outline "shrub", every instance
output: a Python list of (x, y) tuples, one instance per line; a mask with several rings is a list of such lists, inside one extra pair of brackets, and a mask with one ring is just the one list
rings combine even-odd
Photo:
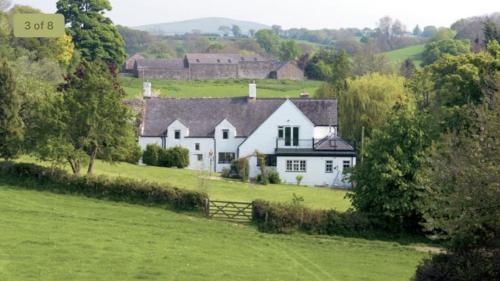
[(430, 258), (425, 260), (417, 269), (416, 273), (412, 280), (415, 281), (441, 281), (448, 280), (461, 281), (478, 280), (487, 281), (500, 280), (500, 249), (475, 249), (473, 250), (434, 255)]
[(16, 164), (4, 162), (0, 164), (0, 173), (8, 178), (10, 176), (14, 183), (19, 183), (19, 180), (23, 181), (23, 186), (34, 189), (55, 191), (64, 193), (81, 194), (91, 197), (100, 198), (131, 203), (152, 204), (167, 204), (176, 209), (183, 210), (198, 210), (203, 208), (205, 201), (208, 197), (205, 193), (180, 189), (167, 184), (160, 184), (123, 178), (109, 178), (104, 176), (90, 177), (75, 176), (70, 174), (63, 170), (47, 168), (32, 164)]
[(297, 175), (296, 177), (297, 185), (299, 185), (300, 186), (303, 179), (303, 176), (301, 175)]
[(247, 158), (240, 158), (242, 159), (234, 160), (231, 164), (229, 175), (230, 176), (228, 177), (241, 179), (243, 182), (247, 182), (249, 179), (249, 163)]
[(166, 167), (171, 167), (184, 168), (189, 166), (189, 150), (185, 148), (178, 146), (172, 148), (166, 149), (162, 148), (157, 145), (148, 145), (144, 153), (143, 158), (143, 162), (148, 165)]
[(268, 177), (269, 183), (274, 184), (280, 184), (281, 182), (281, 180), (278, 172), (274, 170), (269, 170), (268, 173)]
[(156, 166), (158, 165), (159, 156), (160, 152), (162, 149), (161, 147), (155, 144), (147, 144), (146, 149), (143, 154), (143, 163), (147, 165)]
[(266, 159), (266, 155), (258, 152), (256, 152), (257, 160), (259, 164), (260, 168), (260, 174), (257, 178), (257, 182), (261, 184), (266, 185), (269, 183), (268, 174), (267, 176)]
[(229, 168), (225, 167), (224, 167), (221, 172), (221, 176), (224, 178), (231, 178), (231, 170)]
[(291, 233), (296, 231), (300, 231), (311, 234), (346, 235), (373, 235), (377, 230), (376, 228), (377, 222), (367, 216), (368, 215), (350, 211), (342, 213), (334, 210), (313, 210), (296, 203), (285, 204), (283, 203), (272, 203), (261, 200), (257, 200), (253, 202), (253, 221), (258, 227), (260, 231), (275, 233)]

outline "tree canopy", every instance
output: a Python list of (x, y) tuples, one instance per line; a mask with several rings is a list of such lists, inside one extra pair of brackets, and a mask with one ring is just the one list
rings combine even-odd
[(109, 18), (105, 16), (105, 12), (111, 10), (111, 5), (108, 0), (59, 0), (57, 3), (57, 12), (64, 15), (67, 26), (67, 33), (71, 36), (76, 47), (81, 53), (83, 58), (89, 61), (101, 60), (107, 63), (117, 66), (121, 66), (126, 58), (125, 47), (124, 41), (117, 29)]
[(428, 65), (433, 63), (445, 55), (451, 55), (455, 56), (468, 53), (470, 52), (470, 43), (466, 40), (462, 40), (446, 39), (426, 44), (424, 51), (422, 54), (422, 65)]

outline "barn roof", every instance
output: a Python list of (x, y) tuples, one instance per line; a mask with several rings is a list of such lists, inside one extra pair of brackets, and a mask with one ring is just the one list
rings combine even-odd
[(244, 56), (237, 54), (225, 54), (203, 53), (189, 53), (185, 55), (187, 59), (190, 64), (237, 64), (241, 62), (262, 62), (269, 60), (262, 57), (258, 55), (248, 56)]
[(176, 68), (184, 68), (184, 60), (182, 59), (144, 59), (140, 60), (136, 61), (137, 68), (171, 68), (169, 69)]
[[(246, 97), (240, 97), (238, 98), (201, 98), (185, 99), (163, 98), (153, 98), (145, 100), (144, 105), (143, 127), (142, 136), (162, 136), (166, 131), (170, 123), (176, 120), (180, 121), (188, 127), (190, 131), (190, 136), (195, 137), (209, 137), (213, 136), (215, 127), (221, 120), (226, 119), (235, 127), (239, 136), (248, 136), (287, 100), (285, 99), (258, 99), (250, 103)], [(291, 100), (315, 125), (320, 126), (337, 125), (337, 100), (298, 99)]]

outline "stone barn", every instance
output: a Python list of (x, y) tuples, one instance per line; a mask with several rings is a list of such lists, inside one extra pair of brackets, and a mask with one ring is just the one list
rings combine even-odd
[(191, 53), (186, 55), (183, 59), (166, 59), (144, 60), (137, 60), (133, 71), (136, 77), (175, 80), (207, 80), (230, 79), (264, 79), (268, 78), (297, 80), (304, 79), (304, 72), (293, 62), (279, 62), (256, 55), (254, 56), (242, 56), (238, 54), (225, 54)]
[(137, 53), (128, 58), (125, 62), (124, 65), (124, 71), (130, 73), (131, 73), (134, 71), (135, 63), (137, 60), (144, 60), (145, 58), (141, 55)]
[(271, 79), (275, 79), (279, 80), (283, 79), (290, 80), (303, 80), (304, 78), (304, 74), (303, 70), (299, 68), (297, 64), (294, 62), (291, 61), (287, 62), (280, 62), (276, 64), (273, 71), (271, 71), (270, 76)]

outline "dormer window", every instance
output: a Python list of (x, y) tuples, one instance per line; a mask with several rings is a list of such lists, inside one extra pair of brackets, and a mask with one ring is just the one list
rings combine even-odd
[(220, 59), (217, 59), (217, 62), (220, 63)]
[(198, 59), (196, 59), (196, 62), (199, 63), (201, 61)]
[(174, 137), (176, 139), (180, 139), (181, 137), (181, 131), (179, 130), (175, 130)]
[(228, 59), (228, 62), (231, 63), (232, 62), (231, 59)]
[(228, 139), (229, 137), (229, 130), (225, 129), (226, 130), (222, 130), (222, 138), (224, 139)]

